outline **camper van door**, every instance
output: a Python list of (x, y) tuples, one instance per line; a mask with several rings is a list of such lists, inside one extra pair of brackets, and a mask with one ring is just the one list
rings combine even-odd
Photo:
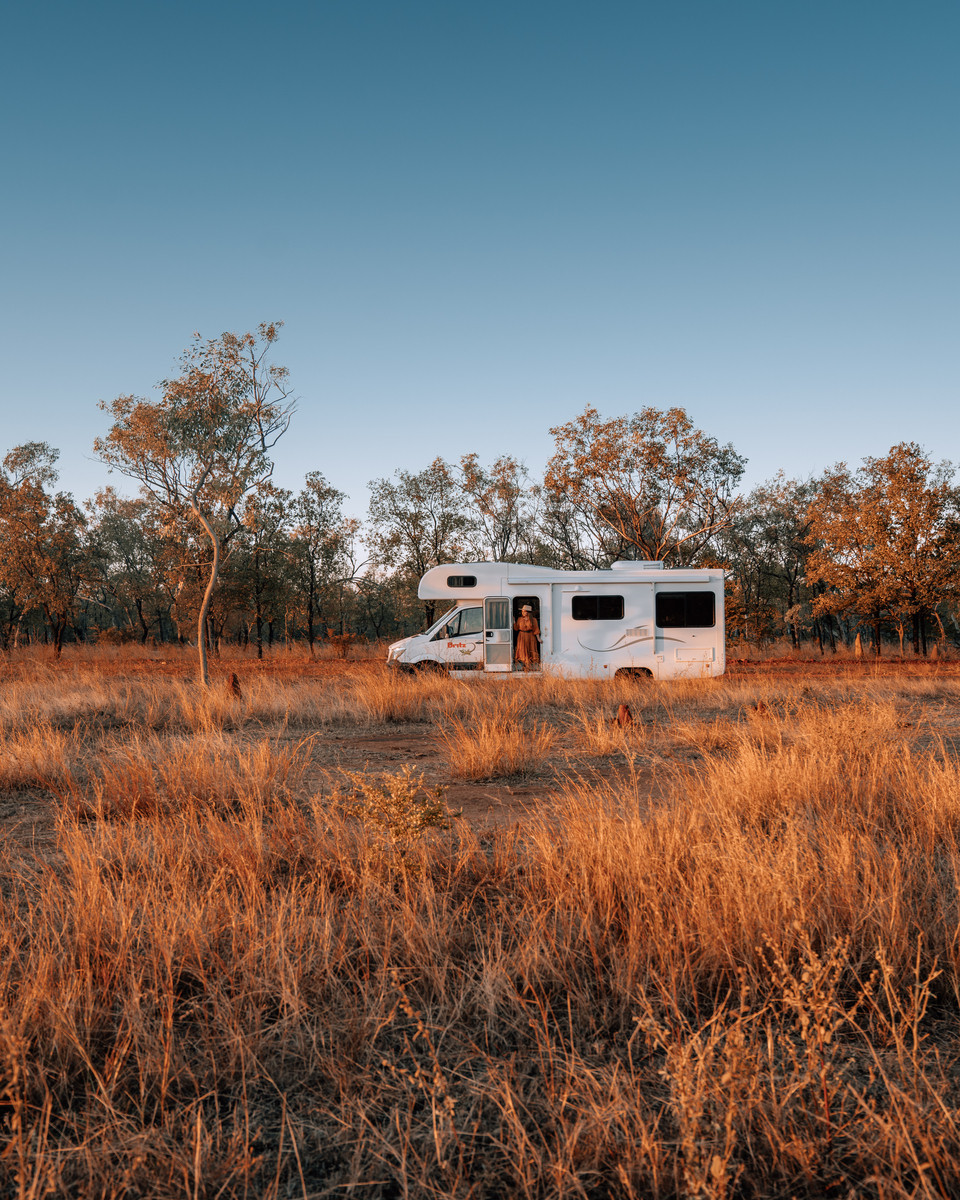
[(481, 606), (459, 608), (435, 633), (431, 644), (438, 660), (452, 670), (478, 669), (482, 667), (483, 617)]
[(508, 672), (512, 670), (512, 625), (510, 600), (505, 597), (487, 597), (484, 601), (484, 647), (485, 671), (490, 672)]

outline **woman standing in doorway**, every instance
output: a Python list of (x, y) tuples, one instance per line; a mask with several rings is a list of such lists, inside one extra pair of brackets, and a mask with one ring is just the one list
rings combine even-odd
[(514, 632), (516, 633), (515, 660), (525, 670), (529, 667), (539, 666), (540, 660), (539, 644), (540, 636), (540, 630), (531, 605), (523, 605), (520, 617), (514, 622)]

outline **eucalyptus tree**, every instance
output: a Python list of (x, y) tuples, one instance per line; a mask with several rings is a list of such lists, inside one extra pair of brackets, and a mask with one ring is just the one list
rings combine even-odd
[[(465, 501), (463, 488), (454, 471), (441, 457), (419, 472), (396, 471), (393, 479), (376, 479), (370, 483), (369, 532), (367, 538), (376, 564), (400, 570), (411, 589), (427, 569), (445, 562), (456, 561), (469, 547), (471, 520)], [(425, 601), (423, 607), (427, 624), (434, 619), (435, 601)]]
[(142, 497), (128, 498), (120, 496), (113, 487), (101, 489), (86, 505), (91, 521), (90, 555), (93, 577), (103, 605), (125, 619), (130, 627), (138, 630), (141, 643), (146, 643), (154, 626), (160, 641), (164, 636), (164, 616), (168, 616), (172, 600), (164, 594), (164, 578), (174, 546), (172, 540), (162, 526), (156, 506)]
[(180, 361), (181, 374), (161, 383), (161, 398), (155, 402), (127, 394), (100, 406), (114, 418), (109, 433), (95, 441), (95, 452), (109, 467), (139, 482), (142, 494), (175, 517), (188, 516), (202, 532), (210, 551), (206, 582), (197, 617), (197, 638), (200, 680), (205, 687), (209, 682), (206, 643), (206, 623), (220, 570), (224, 546), (242, 527), (238, 513), (245, 494), (267, 482), (273, 471), (270, 451), (289, 425), (294, 406), (286, 368), (272, 364), (268, 359), (282, 323), (261, 324), (255, 333), (224, 333), (220, 338), (204, 341), (198, 333)]
[(548, 464), (543, 487), (554, 506), (574, 508), (599, 549), (612, 543), (639, 558), (692, 562), (731, 521), (735, 489), (745, 469), (745, 461), (729, 444), (723, 445), (694, 426), (682, 407), (662, 411), (648, 406), (633, 415), (605, 419), (590, 405), (576, 419), (550, 430), (555, 440), (555, 452)]
[(811, 521), (809, 509), (817, 488), (816, 482), (792, 480), (780, 473), (756, 487), (740, 501), (729, 527), (720, 535), (720, 555), (729, 567), (735, 604), (740, 606), (740, 624), (749, 640), (759, 640), (774, 635), (778, 627), (786, 628), (795, 648), (799, 645), (802, 612), (808, 611), (807, 603), (811, 598), (805, 575), (807, 561), (811, 552), (809, 537)]
[(90, 578), (86, 522), (70, 494), (52, 490), (58, 479), (55, 464), (60, 453), (46, 442), (31, 442), (15, 447), (4, 457), (0, 474), (0, 542), (4, 547), (0, 562), (0, 580), (9, 601), (8, 641), (11, 632), (16, 643), (20, 622), (32, 609), (41, 612), (51, 632), (55, 654), (59, 657), (67, 627), (74, 619)]
[(459, 476), (470, 511), (474, 548), (480, 558), (496, 561), (508, 561), (522, 555), (528, 559), (535, 534), (537, 492), (533, 489), (526, 467), (511, 455), (500, 455), (488, 468), (481, 465), (477, 454), (473, 453), (461, 457)]
[(293, 588), (291, 530), (292, 511), (291, 507), (292, 493), (265, 482), (245, 498), (241, 518), (244, 531), (233, 566), (239, 586), (238, 591), (246, 602), (242, 607), (253, 608), (254, 636), (258, 660), (263, 658), (264, 625), (268, 626), (271, 645), (276, 614), (287, 609)]
[(960, 507), (954, 481), (955, 468), (947, 461), (936, 463), (915, 443), (898, 443), (883, 457), (867, 457), (854, 473), (842, 462), (826, 473), (810, 506), (810, 541), (815, 544), (807, 565), (807, 578), (828, 588), (815, 602), (816, 611), (851, 612), (873, 623), (876, 653), (880, 653), (882, 623), (887, 619), (902, 628), (911, 625), (914, 652), (926, 651), (925, 618), (932, 617), (944, 632), (938, 609), (945, 602), (955, 603), (960, 597)]
[(335, 595), (339, 605), (342, 588), (354, 579), (357, 570), (353, 553), (359, 522), (343, 514), (345, 494), (330, 484), (319, 471), (306, 475), (303, 489), (292, 499), (290, 514), (290, 543), (292, 570), (296, 588), (296, 608), (305, 620), (309, 648), (312, 656), (318, 634), (328, 623), (330, 605)]

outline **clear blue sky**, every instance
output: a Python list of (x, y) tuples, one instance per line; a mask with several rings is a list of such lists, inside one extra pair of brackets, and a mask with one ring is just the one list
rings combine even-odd
[(62, 483), (81, 499), (109, 480), (90, 448), (106, 424), (95, 403), (122, 393), (149, 394), (197, 329), (206, 337), (283, 318), (276, 358), (290, 367), (301, 410), (276, 452), (278, 481), (290, 487), (315, 468), (350, 495), (350, 511), (364, 513), (368, 479), (476, 450), (484, 461), (511, 451), (539, 471), (551, 450), (548, 429), (593, 404), (605, 414), (682, 404), (700, 426), (750, 457), (749, 483), (783, 470), (801, 476), (917, 439), (938, 457), (960, 458), (957, 331), (960, 312), (960, 6), (953, 2), (683, 0), (623, 3), (318, 0), (314, 3), (98, 2), (12, 5), (4, 15), (2, 243), (3, 445), (46, 438), (61, 449)]

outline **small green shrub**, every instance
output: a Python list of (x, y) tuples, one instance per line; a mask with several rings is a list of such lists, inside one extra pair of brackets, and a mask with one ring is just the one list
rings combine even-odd
[(445, 788), (441, 785), (428, 786), (424, 784), (423, 773), (406, 765), (398, 772), (379, 772), (373, 773), (347, 772), (348, 788), (339, 788), (336, 798), (343, 812), (365, 827), (384, 833), (396, 847), (402, 850), (411, 845), (428, 830), (449, 828), (451, 814), (443, 803)]

